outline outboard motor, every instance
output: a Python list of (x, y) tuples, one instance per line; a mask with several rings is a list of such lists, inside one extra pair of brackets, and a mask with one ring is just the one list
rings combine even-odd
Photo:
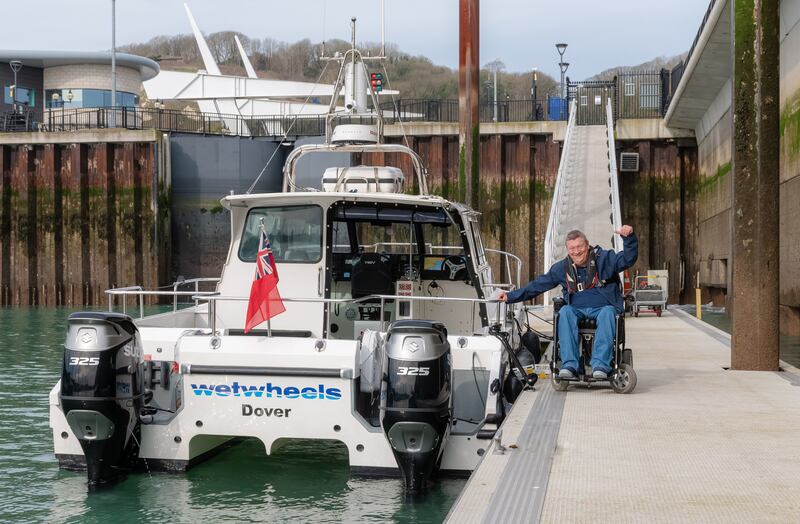
[(131, 318), (126, 315), (104, 312), (72, 313), (68, 319), (68, 332), (66, 337), (61, 382), (60, 402), (72, 432), (79, 440), (86, 459), (89, 486), (93, 487), (115, 481), (122, 471), (130, 468), (138, 458), (140, 434), (139, 411), (143, 403), (143, 353), (139, 333)]
[(439, 460), (450, 429), (452, 414), (452, 371), (450, 347), (445, 326), (438, 322), (423, 320), (400, 320), (391, 324), (387, 332), (385, 345), (384, 388), (381, 397), (381, 424), (405, 479), (405, 486), (412, 491), (418, 491), (424, 488), (427, 479)]

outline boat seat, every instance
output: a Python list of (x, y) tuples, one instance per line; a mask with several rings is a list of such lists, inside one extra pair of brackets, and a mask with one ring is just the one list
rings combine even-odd
[(352, 262), (351, 279), (351, 289), (352, 297), (356, 299), (371, 295), (393, 295), (395, 290), (391, 260), (388, 255), (377, 253), (362, 253)]

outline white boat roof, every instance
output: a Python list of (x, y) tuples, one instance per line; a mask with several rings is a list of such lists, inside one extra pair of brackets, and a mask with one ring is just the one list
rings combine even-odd
[(433, 195), (417, 195), (397, 193), (362, 193), (340, 192), (306, 191), (300, 192), (248, 194), (229, 195), (220, 200), (222, 206), (227, 209), (234, 207), (255, 207), (266, 204), (285, 203), (316, 203), (325, 205), (337, 201), (368, 202), (415, 204), (433, 206), (451, 206), (460, 210), (465, 209), (463, 205), (451, 202), (439, 196)]

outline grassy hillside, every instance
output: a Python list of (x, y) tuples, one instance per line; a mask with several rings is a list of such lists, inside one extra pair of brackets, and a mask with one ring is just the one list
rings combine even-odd
[[(269, 39), (258, 39), (230, 31), (223, 31), (205, 36), (210, 48), (223, 73), (241, 75), (246, 74), (234, 42), (234, 34), (238, 35), (259, 77), (285, 80), (334, 82), (337, 71), (332, 63), (325, 70), (326, 62), (321, 58), (322, 43), (313, 43), (308, 39), (290, 44)], [(433, 99), (458, 98), (458, 79), (456, 70), (434, 64), (425, 56), (413, 56), (403, 52), (395, 45), (387, 44), (386, 53), (389, 59), (384, 63), (387, 88), (399, 90), (403, 99), (414, 98)], [(164, 70), (195, 71), (204, 67), (193, 36), (188, 34), (172, 36), (158, 36), (145, 43), (123, 46), (123, 51), (156, 59)], [(498, 74), (498, 99), (530, 98), (531, 82), (531, 72), (513, 73), (501, 70)], [(556, 81), (547, 75), (538, 73), (538, 97), (543, 98), (554, 89)], [(325, 54), (329, 56), (336, 52), (349, 48), (349, 43), (339, 40), (325, 42)], [(481, 70), (481, 98), (486, 97), (489, 92), (486, 83), (490, 76), (489, 70)], [(380, 45), (372, 43), (360, 43), (361, 51), (375, 55), (379, 53)]]

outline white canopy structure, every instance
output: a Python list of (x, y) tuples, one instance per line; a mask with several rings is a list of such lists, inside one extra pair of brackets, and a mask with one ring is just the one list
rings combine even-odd
[[(248, 76), (224, 75), (215, 61), (207, 43), (193, 17), (188, 5), (184, 4), (185, 9), (203, 61), (205, 69), (194, 73), (162, 70), (157, 76), (143, 83), (148, 98), (159, 100), (191, 100), (197, 103), (201, 112), (219, 114), (221, 122), (231, 129), (237, 126), (235, 119), (269, 115), (321, 115), (328, 111), (330, 105), (311, 102), (316, 97), (330, 98), (334, 93), (334, 85), (306, 82), (260, 79), (249, 60), (239, 39), (234, 37)], [(243, 135), (250, 135), (249, 131), (239, 120), (238, 129)], [(382, 94), (398, 94), (394, 91), (384, 90)], [(365, 80), (364, 89), (369, 92), (369, 88)], [(305, 104), (297, 100), (309, 100)]]

